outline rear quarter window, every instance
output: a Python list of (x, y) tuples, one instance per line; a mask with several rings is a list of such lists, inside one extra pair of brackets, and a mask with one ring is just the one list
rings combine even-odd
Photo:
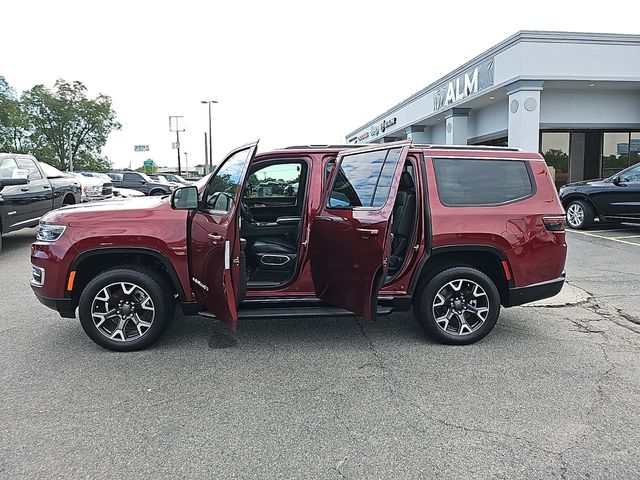
[(471, 205), (488, 206), (509, 203), (531, 197), (535, 191), (531, 171), (525, 160), (487, 159), (437, 158), (433, 160), (439, 197), (441, 202), (446, 206), (464, 206)]

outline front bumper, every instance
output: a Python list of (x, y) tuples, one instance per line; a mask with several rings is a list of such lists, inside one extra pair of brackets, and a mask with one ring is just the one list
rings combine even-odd
[(504, 303), (504, 307), (509, 307), (516, 306), (552, 297), (559, 293), (564, 285), (566, 274), (563, 272), (560, 278), (523, 287), (509, 288), (508, 297)]

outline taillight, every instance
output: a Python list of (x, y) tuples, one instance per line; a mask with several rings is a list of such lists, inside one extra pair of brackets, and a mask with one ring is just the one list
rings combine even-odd
[(543, 217), (543, 222), (547, 230), (557, 232), (561, 232), (565, 230), (565, 216), (563, 215), (561, 216), (547, 216)]

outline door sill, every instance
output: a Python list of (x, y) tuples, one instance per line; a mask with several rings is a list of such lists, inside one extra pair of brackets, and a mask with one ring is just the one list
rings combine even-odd
[[(341, 308), (326, 305), (308, 306), (304, 306), (300, 305), (296, 306), (274, 306), (266, 307), (250, 306), (241, 305), (238, 309), (238, 319), (257, 318), (300, 318), (323, 317), (355, 317), (353, 313)], [(393, 311), (393, 307), (378, 306), (378, 316), (390, 315)], [(198, 314), (210, 318), (216, 318), (213, 314), (205, 311)]]

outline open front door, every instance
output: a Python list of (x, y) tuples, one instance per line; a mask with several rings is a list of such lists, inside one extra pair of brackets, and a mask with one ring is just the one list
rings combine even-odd
[(241, 190), (249, 165), (255, 154), (258, 142), (238, 148), (230, 153), (211, 177), (200, 196), (199, 208), (190, 214), (189, 256), (192, 287), (197, 301), (209, 311), (235, 331), (237, 320), (236, 305), (242, 299), (238, 297), (245, 287), (239, 284), (244, 277), (240, 269), (240, 212)]
[(333, 305), (341, 307), (369, 320), (375, 318), (377, 307), (377, 293), (386, 274), (391, 242), (390, 223), (402, 168), (407, 156), (410, 140), (343, 152), (338, 157), (323, 203), (311, 225), (309, 249), (314, 287), (318, 297)]

